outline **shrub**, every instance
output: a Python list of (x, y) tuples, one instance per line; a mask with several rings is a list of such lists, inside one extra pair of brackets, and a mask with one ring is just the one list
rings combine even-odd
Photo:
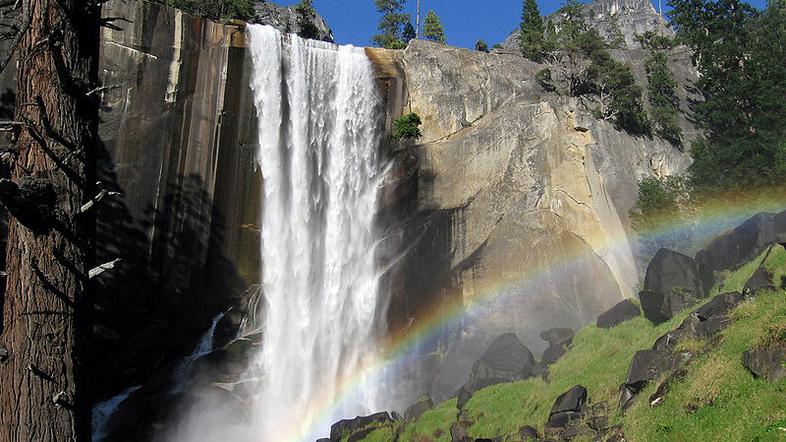
[(543, 89), (549, 92), (553, 92), (557, 90), (553, 82), (551, 71), (549, 68), (544, 68), (537, 72), (535, 77), (536, 79)]
[(486, 42), (482, 40), (478, 40), (475, 45), (476, 52), (477, 51), (489, 53), (489, 48)]
[(422, 123), (420, 118), (416, 113), (411, 113), (395, 119), (392, 138), (396, 140), (407, 139), (415, 139), (420, 138), (422, 134), (419, 127)]
[(641, 180), (638, 184), (637, 200), (630, 214), (635, 228), (641, 229), (658, 224), (663, 217), (677, 215), (686, 209), (689, 203), (687, 182), (683, 177), (671, 176), (666, 178), (647, 177)]

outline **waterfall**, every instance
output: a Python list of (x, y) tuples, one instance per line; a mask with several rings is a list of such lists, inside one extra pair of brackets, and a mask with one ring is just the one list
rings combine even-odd
[(385, 171), (379, 152), (381, 132), (381, 102), (375, 86), (371, 64), (361, 48), (305, 40), (293, 35), (283, 35), (269, 26), (248, 26), (249, 47), (253, 62), (252, 86), (257, 113), (259, 145), (258, 161), (263, 177), (261, 258), (263, 303), (260, 314), (263, 345), (254, 365), (263, 377), (254, 410), (254, 433), (258, 440), (315, 440), (314, 428), (326, 433), (331, 421), (383, 409), (382, 380), (362, 377), (375, 364), (387, 297), (380, 291), (378, 270), (375, 263), (377, 190)]

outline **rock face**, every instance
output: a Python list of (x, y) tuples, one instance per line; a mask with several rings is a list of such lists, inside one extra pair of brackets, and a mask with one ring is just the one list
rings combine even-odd
[[(268, 2), (256, 2), (255, 7), (256, 16), (255, 21), (262, 24), (270, 25), (283, 32), (301, 34), (302, 30), (298, 22), (298, 17), (294, 6), (281, 6)], [(333, 35), (332, 31), (324, 19), (317, 15), (313, 20), (317, 32), (316, 39), (326, 41), (333, 42)]]
[(610, 309), (599, 316), (596, 322), (596, 326), (600, 328), (610, 328), (637, 317), (641, 314), (640, 308), (629, 299), (627, 299), (622, 301)]
[(100, 136), (103, 146), (99, 154), (99, 173), (103, 184), (124, 194), (122, 199), (99, 205), (98, 259), (102, 262), (122, 255), (124, 265), (101, 280), (97, 301), (95, 351), (103, 355), (95, 363), (94, 390), (100, 400), (130, 385), (143, 383), (153, 372), (189, 354), (216, 315), (234, 305), (232, 316), (242, 311), (245, 289), (256, 282), (259, 265), (256, 254), (259, 177), (254, 167), (256, 136), (252, 107), (240, 26), (196, 18), (154, 3), (116, 0), (103, 5), (104, 17), (123, 17), (117, 29), (103, 28), (100, 61), (101, 82), (110, 87), (102, 93)]
[(677, 174), (686, 168), (690, 159), (663, 141), (631, 137), (592, 117), (571, 100), (544, 92), (533, 78), (541, 66), (514, 55), (481, 53), (415, 40), (403, 53), (402, 62), (408, 100), (404, 110), (418, 113), (423, 121), (423, 137), (407, 151), (413, 156), (417, 173), (411, 200), (418, 220), (406, 236), (413, 238), (410, 254), (397, 264), (396, 273), (429, 276), (408, 278), (399, 286), (407, 301), (393, 299), (392, 312), (404, 305), (407, 311), (396, 314), (417, 320), (421, 311), (434, 307), (433, 294), (443, 294), (440, 303), (467, 305), (470, 318), (460, 331), (453, 331), (453, 346), (461, 346), (460, 357), (441, 356), (437, 398), (450, 394), (468, 370), (466, 355), (478, 355), (493, 337), (507, 330), (516, 330), (529, 348), (539, 351), (545, 347), (535, 333), (555, 323), (575, 328), (594, 321), (597, 316), (632, 294), (638, 275), (634, 254), (627, 240), (628, 213), (634, 202), (636, 183), (643, 176)]
[[(649, 0), (598, 0), (583, 5), (583, 15), (587, 23), (593, 28), (597, 29), (601, 36), (609, 36), (615, 21), (629, 48), (637, 48), (641, 46), (636, 40), (635, 36), (650, 31), (673, 36), (673, 31), (667, 26), (667, 22), (655, 9)], [(505, 50), (519, 50), (519, 31), (514, 31), (501, 45)], [(557, 23), (563, 19), (557, 12), (545, 18)]]

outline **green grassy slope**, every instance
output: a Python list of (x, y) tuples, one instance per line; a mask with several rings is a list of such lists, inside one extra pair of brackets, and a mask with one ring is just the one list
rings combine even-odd
[[(655, 327), (642, 316), (606, 331), (590, 325), (578, 333), (569, 352), (550, 368), (549, 382), (537, 379), (493, 386), (477, 392), (465, 406), (466, 415), (473, 424), (469, 430), (471, 437), (493, 437), (507, 434), (512, 441), (520, 426), (530, 425), (542, 430), (553, 402), (557, 396), (578, 383), (588, 388), (590, 403), (606, 402), (612, 423), (623, 422), (628, 440), (652, 441), (719, 440), (786, 440), (786, 406), (786, 381), (772, 384), (754, 379), (741, 364), (742, 353), (763, 336), (784, 330), (786, 322), (786, 300), (781, 289), (745, 302), (733, 312), (734, 323), (722, 333), (723, 339), (719, 345), (707, 350), (689, 365), (687, 377), (683, 381), (674, 383), (669, 393), (658, 407), (650, 407), (646, 400), (640, 400), (623, 416), (617, 411), (618, 389), (625, 378), (633, 354), (639, 350), (651, 348), (656, 338), (679, 325), (692, 309), (684, 311), (668, 322)], [(400, 430), (402, 441), (450, 441), (449, 430), (457, 414), (454, 399), (442, 404)], [(762, 256), (737, 271), (725, 273), (723, 282), (712, 289), (712, 295), (740, 289), (762, 261)], [(786, 267), (786, 251), (776, 246), (765, 262), (779, 286)], [(639, 399), (649, 397), (658, 383), (653, 382), (640, 394)], [(700, 348), (706, 345), (701, 342), (684, 342), (682, 346)]]

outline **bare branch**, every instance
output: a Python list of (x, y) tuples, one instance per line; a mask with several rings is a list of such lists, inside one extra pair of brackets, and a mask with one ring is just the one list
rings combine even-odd
[(92, 279), (100, 275), (109, 270), (114, 269), (116, 265), (122, 261), (120, 258), (116, 258), (115, 260), (102, 264), (90, 270), (88, 274), (88, 279)]
[(120, 87), (117, 85), (107, 85), (105, 86), (100, 86), (95, 88), (91, 90), (86, 93), (86, 96), (90, 96), (104, 91), (114, 89)]
[(89, 200), (88, 202), (81, 206), (77, 213), (81, 214), (86, 212), (96, 205), (95, 204), (99, 202), (103, 199), (108, 196), (115, 197), (122, 195), (120, 192), (116, 192), (105, 190), (107, 189), (102, 189), (99, 193)]

